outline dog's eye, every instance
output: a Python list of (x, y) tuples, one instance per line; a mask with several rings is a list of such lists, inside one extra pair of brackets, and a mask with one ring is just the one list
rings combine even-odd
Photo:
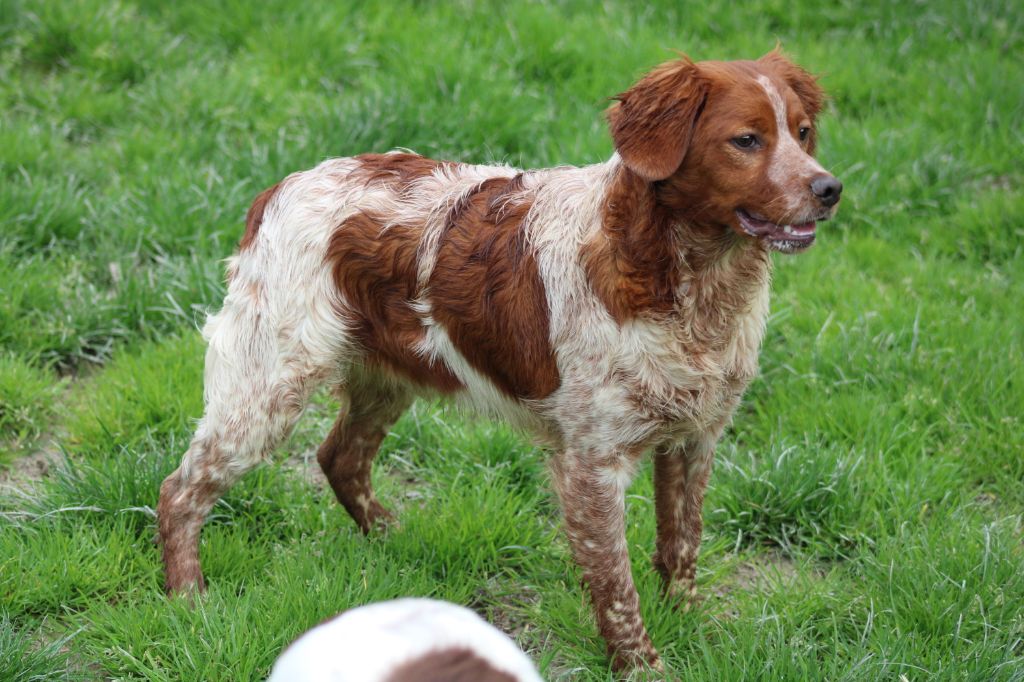
[(743, 149), (752, 149), (758, 146), (759, 144), (758, 138), (752, 134), (747, 134), (732, 139), (732, 143), (737, 147)]
[(801, 127), (798, 132), (800, 141), (806, 141), (809, 135), (810, 131), (810, 127)]

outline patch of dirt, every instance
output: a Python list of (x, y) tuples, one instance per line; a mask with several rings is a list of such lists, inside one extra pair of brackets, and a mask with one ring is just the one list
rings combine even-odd
[(999, 502), (999, 498), (994, 494), (990, 492), (980, 492), (974, 499), (975, 503), (982, 507), (990, 507), (995, 505)]
[(47, 477), (53, 469), (63, 464), (67, 459), (58, 444), (66, 435), (61, 423), (62, 409), (67, 403), (76, 384), (81, 375), (61, 379), (62, 386), (55, 396), (54, 411), (50, 416), (49, 426), (34, 441), (32, 450), (26, 454), (19, 456), (6, 467), (0, 466), (0, 489), (11, 488), (23, 493), (32, 488), (35, 483)]
[(74, 649), (72, 642), (79, 631), (68, 633), (59, 621), (53, 622), (47, 617), (44, 621), (43, 626), (39, 629), (35, 643), (38, 648), (50, 646), (59, 641), (60, 645), (59, 652), (66, 657), (68, 671), (77, 675), (84, 679), (93, 679), (98, 680), (105, 679), (103, 666), (97, 662), (84, 660), (79, 652)]
[(788, 586), (796, 581), (799, 572), (793, 560), (777, 551), (760, 553), (753, 558), (739, 563), (731, 575), (727, 576), (724, 581), (714, 587), (714, 593), (721, 598), (736, 590), (748, 591), (753, 590), (765, 591)]
[(984, 190), (1010, 191), (1016, 187), (1015, 179), (1011, 175), (1005, 175), (988, 176), (981, 178), (977, 181), (978, 186)]
[(524, 585), (517, 586), (513, 591), (509, 591), (508, 586), (497, 578), (491, 578), (486, 587), (479, 589), (476, 598), (467, 606), (491, 624), (518, 642), (530, 639), (535, 627), (526, 613), (527, 607), (538, 604), (539, 596), (534, 588)]
[[(478, 590), (475, 598), (466, 606), (477, 613), (483, 619), (513, 639), (516, 644), (539, 667), (538, 659), (542, 652), (550, 651), (553, 645), (548, 641), (551, 635), (540, 630), (530, 617), (529, 609), (537, 605), (541, 599), (535, 587), (523, 584), (510, 586), (499, 577), (491, 577), (486, 586)], [(549, 679), (563, 679), (565, 675), (554, 675), (553, 671), (556, 665), (569, 668), (556, 653), (556, 658), (549, 666)]]
[[(723, 577), (706, 592), (713, 603), (712, 609), (722, 620), (731, 620), (739, 616), (732, 593), (739, 591), (748, 591), (764, 593), (790, 589), (799, 579), (801, 574), (795, 562), (790, 558), (777, 551), (766, 551), (736, 563), (730, 571), (724, 572)], [(818, 576), (820, 571), (813, 571), (813, 575)]]
[(297, 476), (319, 492), (329, 487), (327, 480), (316, 458), (316, 449), (312, 449), (291, 455), (279, 465)]
[(52, 435), (44, 435), (39, 441), (40, 445), (37, 449), (28, 454), (15, 459), (8, 468), (0, 469), (0, 486), (24, 490), (31, 487), (36, 482), (48, 476), (51, 470), (65, 461), (65, 457), (57, 445), (57, 438)]

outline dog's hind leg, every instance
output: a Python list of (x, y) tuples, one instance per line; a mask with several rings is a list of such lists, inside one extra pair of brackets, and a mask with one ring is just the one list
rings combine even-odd
[(350, 382), (341, 390), (343, 405), (340, 413), (330, 433), (319, 449), (318, 461), (339, 501), (364, 533), (369, 533), (375, 525), (384, 525), (393, 518), (390, 512), (379, 503), (372, 489), (371, 478), (372, 464), (379, 447), (389, 429), (411, 403), (412, 398), (403, 388), (392, 383), (384, 377), (361, 377)]
[(198, 546), (201, 528), (208, 513), (224, 492), (261, 461), (287, 437), (304, 408), (312, 390), (327, 377), (328, 370), (319, 368), (301, 339), (266, 321), (265, 312), (258, 307), (233, 302), (230, 295), (223, 310), (209, 321), (203, 333), (209, 341), (204, 376), (205, 412), (179, 468), (166, 478), (161, 487), (157, 515), (166, 574), (166, 587), (169, 592), (202, 591), (205, 587), (199, 560)]

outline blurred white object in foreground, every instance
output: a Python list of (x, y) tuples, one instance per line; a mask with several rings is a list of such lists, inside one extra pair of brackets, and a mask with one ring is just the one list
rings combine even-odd
[(508, 682), (542, 682), (532, 662), (509, 638), (468, 609), (441, 601), (409, 598), (374, 604), (350, 610), (308, 631), (289, 646), (275, 663), (268, 682)]

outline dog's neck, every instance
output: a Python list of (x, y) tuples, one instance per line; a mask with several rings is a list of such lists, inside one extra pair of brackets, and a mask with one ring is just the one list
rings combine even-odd
[(700, 298), (709, 302), (714, 298), (718, 307), (724, 311), (743, 308), (747, 299), (757, 295), (760, 289), (770, 281), (771, 261), (768, 249), (759, 241), (742, 237), (730, 229), (717, 226), (708, 227), (681, 221), (675, 224), (678, 248), (679, 288), (677, 294), (677, 308), (694, 297), (685, 295), (695, 289)]
[(756, 240), (746, 239), (727, 227), (698, 224), (658, 200), (658, 186), (640, 177), (614, 157), (609, 164), (609, 177), (603, 205), (600, 234), (585, 248), (584, 260), (594, 288), (614, 317), (620, 322), (643, 314), (691, 316), (714, 306), (717, 317), (730, 318), (747, 310), (769, 281), (771, 262), (766, 248)]

